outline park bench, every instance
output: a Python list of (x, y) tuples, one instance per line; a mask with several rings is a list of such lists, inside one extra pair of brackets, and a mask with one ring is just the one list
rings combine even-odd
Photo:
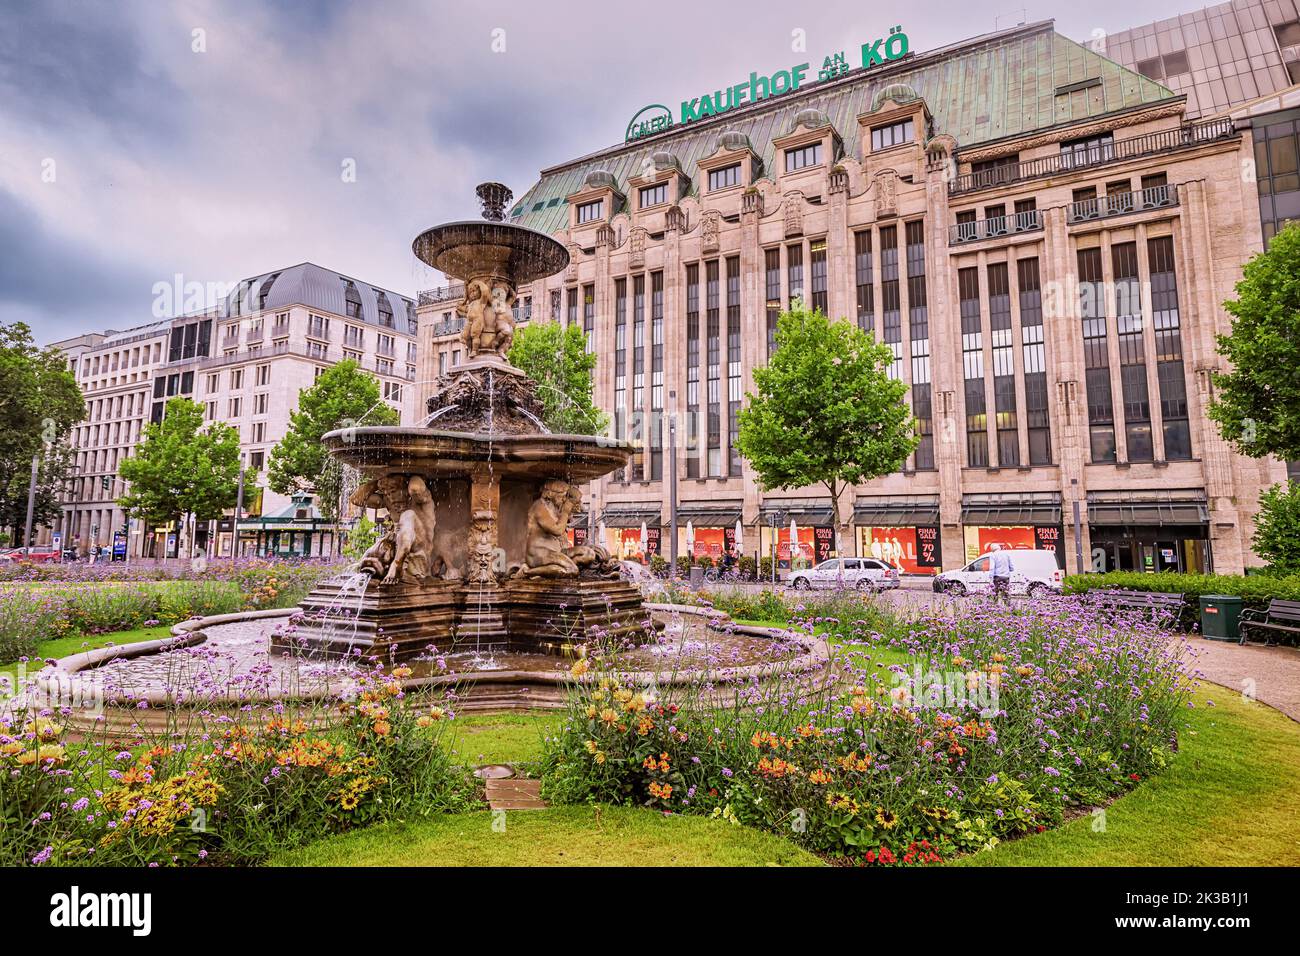
[(1158, 620), (1168, 619), (1170, 623), (1180, 623), (1185, 602), (1182, 594), (1162, 592), (1149, 592), (1119, 589), (1089, 591), (1090, 596), (1100, 605), (1118, 610), (1141, 610), (1151, 612), (1152, 617)]
[(1247, 633), (1264, 632), (1266, 643), (1274, 643), (1273, 634), (1292, 640), (1300, 640), (1300, 601), (1272, 599), (1266, 610), (1248, 608), (1242, 611), (1240, 622), (1240, 643), (1245, 644)]

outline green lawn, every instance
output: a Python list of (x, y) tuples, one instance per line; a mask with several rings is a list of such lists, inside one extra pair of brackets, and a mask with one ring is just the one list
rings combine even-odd
[[(170, 626), (161, 626), (87, 636), (80, 634), (40, 642), (36, 656), (42, 659), (60, 658), (110, 645), (118, 645), (165, 638), (170, 635)], [(0, 666), (0, 674), (7, 674), (12, 679), (16, 679), (18, 662), (2, 662)], [(36, 666), (30, 662), (27, 664), (29, 677)]]
[(558, 712), (536, 711), (482, 715), (470, 714), (458, 717), (451, 725), (453, 734), (451, 745), (462, 761), (472, 767), (492, 763), (520, 764), (539, 758), (543, 736), (557, 726), (562, 718)]
[(505, 813), (503, 830), (495, 829), (491, 811), (441, 816), (411, 824), (386, 824), (332, 838), (272, 858), (271, 866), (820, 866), (822, 861), (780, 837), (721, 821), (697, 817), (670, 816), (640, 808), (577, 806)]
[[(1092, 815), (1085, 815), (1055, 830), (999, 845), (995, 850), (955, 861), (956, 865), (996, 866), (1229, 865), (1300, 865), (1300, 726), (1264, 705), (1244, 702), (1232, 692), (1211, 686), (1184, 715), (1179, 754), (1165, 771), (1106, 808), (1103, 830)], [(701, 818), (673, 817), (638, 808), (557, 807), (544, 811), (510, 813), (505, 834), (492, 832), (489, 812), (455, 815), (403, 826), (381, 826), (338, 837), (274, 859), (276, 865), (814, 865), (819, 861), (781, 838)], [(542, 733), (559, 719), (554, 713), (532, 713), (459, 718), (456, 745), (466, 763), (500, 762), (523, 763), (537, 757)]]
[[(1300, 725), (1262, 704), (1245, 702), (1232, 691), (1207, 684), (1208, 691), (1197, 694), (1197, 708), (1187, 711), (1180, 737), (1180, 751), (1169, 768), (1106, 808), (1103, 831), (1092, 816), (1084, 816), (1052, 831), (1000, 845), (992, 851), (957, 861), (960, 865), (1025, 866), (1221, 866), (1300, 865)], [(1207, 697), (1218, 705), (1205, 707)]]

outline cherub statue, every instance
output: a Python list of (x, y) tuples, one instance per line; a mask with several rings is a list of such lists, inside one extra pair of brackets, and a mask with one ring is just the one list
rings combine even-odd
[(491, 293), (492, 297), (491, 308), (494, 318), (494, 327), (495, 335), (490, 347), (503, 357), (507, 354), (513, 340), (514, 326), (513, 306), (518, 296), (507, 282), (497, 279), (493, 281)]
[(488, 283), (481, 279), (473, 279), (466, 283), (464, 302), (456, 309), (465, 319), (465, 325), (462, 331), (461, 339), (466, 349), (468, 357), (472, 357), (482, 350), (482, 341), (485, 333), (495, 336), (495, 318), (493, 302), (491, 301), (492, 291)]

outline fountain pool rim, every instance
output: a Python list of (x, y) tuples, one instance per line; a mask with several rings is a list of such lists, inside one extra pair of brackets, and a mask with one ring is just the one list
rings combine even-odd
[[(783, 660), (718, 669), (718, 679), (734, 684), (821, 669), (824, 679), (833, 681), (830, 644), (823, 639), (782, 628), (735, 624), (727, 613), (691, 605), (644, 603), (645, 610), (705, 618), (707, 628), (721, 631), (729, 625), (733, 634), (784, 640), (803, 645), (804, 652)], [(297, 607), (214, 615), (181, 622), (171, 627), (172, 637), (101, 648), (60, 658), (34, 678), (38, 681), (65, 681), (110, 661), (140, 657), (168, 650), (201, 645), (206, 639), (204, 628), (247, 621), (286, 618), (302, 610)], [(567, 670), (544, 672), (521, 670), (481, 670), (410, 678), (402, 682), (407, 690), (438, 687), (473, 687), (477, 685), (508, 685), (541, 692), (522, 702), (527, 710), (563, 707), (569, 685), (596, 679), (592, 674), (576, 678)], [(133, 695), (133, 700), (146, 700), (151, 709), (166, 711), (194, 711), (226, 706), (241, 707), (252, 702), (247, 696), (200, 697), (176, 703), (166, 688), (155, 688)], [(685, 686), (699, 679), (700, 669), (688, 669), (678, 673), (651, 671), (619, 671), (629, 680), (668, 686)], [(337, 696), (337, 691), (284, 693), (274, 689), (258, 700), (268, 702), (327, 700)], [(519, 703), (505, 703), (500, 706), (465, 707), (466, 695), (461, 708), (487, 713), (520, 709)], [(131, 714), (134, 708), (105, 702), (105, 710)]]

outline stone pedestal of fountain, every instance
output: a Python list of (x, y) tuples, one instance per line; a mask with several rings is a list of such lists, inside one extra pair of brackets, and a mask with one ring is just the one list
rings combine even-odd
[(422, 427), (356, 427), (328, 433), (323, 440), (331, 455), (358, 470), (365, 480), (351, 503), (387, 513), (386, 533), (357, 566), (366, 586), (323, 584), (303, 601), (304, 621), (293, 634), (277, 639), (277, 648), (329, 655), (361, 652), (398, 660), (420, 655), (431, 645), (443, 652), (471, 649), (483, 655), (501, 651), (564, 653), (598, 638), (635, 644), (654, 637), (660, 628), (643, 608), (639, 588), (619, 578), (617, 565), (601, 547), (569, 545), (566, 536), (570, 516), (582, 510), (581, 485), (625, 466), (635, 448), (602, 436), (552, 434), (546, 426), (536, 384), (504, 358), (514, 335), (512, 310), (517, 285), (550, 275), (567, 266), (568, 250), (548, 236), (500, 220), (502, 187), (487, 183), (478, 191), (487, 208), (486, 221), (453, 223), (428, 230), (413, 242), (417, 257), (466, 285), (464, 344), (468, 360), (439, 379)]

